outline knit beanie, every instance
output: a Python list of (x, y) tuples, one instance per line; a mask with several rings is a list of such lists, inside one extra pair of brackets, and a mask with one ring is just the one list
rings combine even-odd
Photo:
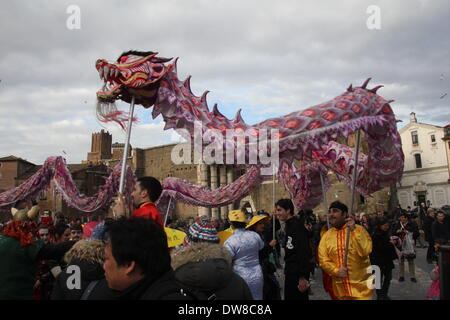
[(218, 243), (220, 240), (217, 234), (217, 230), (212, 224), (207, 216), (201, 216), (194, 221), (189, 228), (188, 232), (189, 236), (193, 241), (198, 240), (216, 243)]

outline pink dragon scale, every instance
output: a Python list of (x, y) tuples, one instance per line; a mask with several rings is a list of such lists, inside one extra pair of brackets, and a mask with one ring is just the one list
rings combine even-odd
[[(278, 177), (289, 192), (297, 209), (316, 206), (321, 202), (322, 196), (320, 173), (322, 172), (327, 188), (330, 183), (327, 179), (327, 172), (331, 171), (350, 185), (354, 164), (354, 149), (336, 142), (339, 137), (346, 138), (359, 129), (363, 131), (369, 147), (368, 155), (360, 154), (357, 172), (356, 190), (364, 195), (368, 195), (384, 187), (399, 181), (402, 175), (404, 163), (400, 137), (397, 130), (395, 116), (390, 105), (391, 101), (386, 100), (377, 94), (378, 86), (372, 89), (367, 88), (370, 78), (360, 87), (350, 87), (343, 93), (329, 101), (276, 118), (271, 118), (253, 125), (246, 124), (242, 118), (239, 110), (234, 119), (230, 120), (219, 112), (216, 104), (210, 112), (206, 99), (207, 91), (200, 97), (193, 95), (190, 86), (190, 77), (183, 81), (178, 80), (176, 61), (167, 65), (172, 59), (158, 57), (157, 53), (151, 52), (128, 51), (123, 53), (115, 62), (109, 62), (103, 59), (97, 60), (96, 67), (101, 77), (105, 82), (103, 89), (97, 92), (98, 104), (98, 116), (103, 121), (113, 120), (121, 123), (127, 119), (127, 115), (116, 110), (113, 102), (120, 99), (129, 103), (133, 95), (137, 103), (146, 108), (153, 107), (152, 118), (161, 115), (166, 124), (163, 130), (185, 128), (193, 137), (195, 121), (201, 121), (203, 132), (209, 129), (243, 131), (250, 130), (256, 137), (262, 129), (278, 129), (278, 135), (269, 138), (278, 140), (280, 165)], [(166, 178), (163, 184), (164, 190), (160, 201), (168, 197), (194, 205), (210, 207), (222, 206), (234, 202), (247, 194), (261, 182), (265, 177), (260, 174), (260, 164), (246, 166), (246, 174), (231, 184), (214, 190), (199, 186), (196, 186), (177, 178)], [(293, 160), (300, 160), (302, 165), (298, 169)], [(245, 148), (245, 158), (249, 158), (249, 149)]]

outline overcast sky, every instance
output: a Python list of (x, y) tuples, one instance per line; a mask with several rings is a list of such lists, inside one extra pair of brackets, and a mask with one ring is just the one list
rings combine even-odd
[[(95, 94), (102, 84), (94, 65), (98, 58), (115, 59), (125, 50), (157, 51), (163, 57), (179, 57), (178, 72), (181, 79), (192, 74), (191, 86), (197, 95), (209, 89), (208, 102), (211, 108), (216, 102), (223, 114), (232, 118), (240, 107), (245, 121), (251, 124), (326, 101), (345, 91), (349, 84), (360, 85), (367, 77), (372, 77), (372, 86), (382, 84), (386, 87), (377, 92), (385, 98), (395, 100), (392, 106), (402, 126), (409, 122), (409, 113), (415, 111), (419, 121), (442, 126), (450, 123), (450, 4), (449, 0), (323, 1), (231, 1), (167, 1), (66, 1), (17, 0), (3, 2), (0, 14), (1, 45), (0, 58), (0, 156), (16, 155), (39, 165), (50, 155), (63, 155), (70, 164), (85, 160), (90, 149), (91, 133), (100, 131), (103, 127), (113, 133), (113, 142), (124, 142), (124, 133), (117, 126), (100, 124), (95, 117)], [(133, 127), (131, 144), (141, 148), (174, 142), (176, 138), (172, 131), (163, 131), (162, 118), (151, 120), (151, 111), (138, 106), (137, 111), (140, 123)], [(68, 5), (77, 5), (80, 9), (80, 29), (67, 29)], [(380, 8), (380, 29), (369, 30), (366, 22), (373, 14), (366, 11), (371, 4)], [(127, 111), (128, 105), (122, 103), (119, 108)]]

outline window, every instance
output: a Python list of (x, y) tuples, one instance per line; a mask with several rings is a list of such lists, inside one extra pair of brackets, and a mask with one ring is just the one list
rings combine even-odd
[(436, 142), (436, 139), (434, 134), (432, 135), (431, 136), (431, 142), (434, 143)]
[(446, 204), (446, 198), (444, 190), (440, 189), (436, 190), (435, 191), (435, 197), (436, 205), (440, 207)]
[(413, 145), (418, 145), (419, 141), (418, 140), (418, 136), (417, 131), (413, 131), (411, 132), (412, 140)]
[(422, 168), (422, 165), (421, 158), (420, 154), (416, 154), (414, 155), (416, 163), (416, 168), (419, 169), (417, 168)]

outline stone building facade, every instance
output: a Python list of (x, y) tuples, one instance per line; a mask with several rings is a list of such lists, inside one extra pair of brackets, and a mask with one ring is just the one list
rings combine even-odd
[(444, 128), (439, 126), (418, 122), (415, 113), (410, 113), (410, 123), (399, 130), (402, 141), (402, 147), (405, 157), (405, 167), (403, 176), (400, 184), (398, 184), (398, 196), (400, 203), (403, 207), (409, 206), (413, 207), (414, 203), (429, 202), (434, 207), (441, 207), (450, 203), (449, 164), (449, 131), (445, 132)]
[(443, 138), (442, 139), (445, 145), (447, 159), (448, 173), (448, 181), (447, 181), (450, 185), (450, 124), (443, 128), (445, 133)]

